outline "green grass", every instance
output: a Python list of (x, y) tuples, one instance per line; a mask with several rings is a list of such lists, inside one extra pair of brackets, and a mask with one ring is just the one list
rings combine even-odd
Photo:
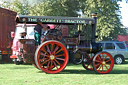
[(63, 71), (58, 74), (47, 74), (37, 69), (32, 65), (23, 65), (5, 64), (0, 64), (0, 85), (128, 85), (128, 61), (124, 63), (126, 64), (119, 65), (115, 65), (112, 71), (108, 74), (103, 75), (101, 74), (97, 74), (93, 71), (88, 71), (83, 68), (82, 65), (78, 65), (68, 64), (67, 67)]

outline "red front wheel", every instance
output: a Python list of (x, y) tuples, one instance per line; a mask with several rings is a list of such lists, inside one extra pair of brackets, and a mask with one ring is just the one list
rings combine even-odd
[(113, 68), (114, 64), (113, 58), (109, 53), (105, 52), (102, 52), (98, 53), (98, 54), (94, 56), (93, 63), (93, 67), (96, 72), (102, 74), (106, 74), (110, 72)]
[(41, 44), (39, 48), (36, 50), (35, 57), (35, 62), (38, 68), (39, 68), (43, 71), (47, 73), (48, 73), (52, 74), (57, 73), (63, 70), (66, 66), (68, 62), (68, 54), (67, 50), (63, 44), (59, 42), (54, 40), (49, 40), (51, 41), (47, 41)]

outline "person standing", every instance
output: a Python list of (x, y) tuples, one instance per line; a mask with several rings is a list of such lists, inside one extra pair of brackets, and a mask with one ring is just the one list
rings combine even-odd
[(35, 43), (36, 46), (40, 45), (41, 39), (41, 32), (43, 27), (42, 26), (41, 20), (40, 22), (39, 20), (36, 26), (35, 25), (34, 31)]
[(41, 36), (41, 43), (43, 43), (45, 38), (45, 36), (50, 28), (48, 25), (44, 25), (42, 29)]

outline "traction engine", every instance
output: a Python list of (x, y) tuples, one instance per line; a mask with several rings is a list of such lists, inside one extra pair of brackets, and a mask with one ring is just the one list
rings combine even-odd
[[(19, 39), (19, 40), (22, 45), (21, 50), (22, 48), (22, 55), (26, 63), (32, 63), (36, 66), (35, 67), (47, 73), (53, 74), (62, 71), (66, 66), (71, 57), (68, 56), (72, 56), (74, 57), (70, 59), (73, 60), (75, 56), (76, 57), (82, 57), (82, 66), (87, 70), (94, 70), (98, 73), (104, 74), (109, 73), (112, 69), (114, 65), (113, 59), (111, 55), (109, 53), (105, 52), (102, 51), (102, 46), (100, 43), (96, 43), (95, 41), (96, 37), (95, 35), (96, 31), (97, 15), (98, 14), (92, 14), (92, 18), (83, 18), (69, 17), (65, 17), (41, 16), (42, 17), (36, 16), (21, 16), (17, 17), (17, 22), (20, 23), (24, 23), (22, 22), (29, 23), (37, 23), (35, 22), (34, 21), (39, 21), (38, 20), (42, 21), (43, 24), (61, 24), (68, 25), (72, 24), (73, 25), (77, 25), (91, 24), (92, 29), (91, 40), (90, 42), (87, 42), (87, 40), (81, 38), (82, 34), (80, 32), (77, 37), (75, 37), (63, 36), (63, 35), (62, 31), (59, 30), (55, 28), (56, 29), (49, 29), (43, 40), (45, 40), (37, 47), (39, 48), (35, 48), (33, 39)], [(77, 59), (73, 61), (76, 62), (77, 65)], [(33, 21), (32, 21), (33, 19), (35, 20)], [(71, 55), (69, 54), (72, 53)]]

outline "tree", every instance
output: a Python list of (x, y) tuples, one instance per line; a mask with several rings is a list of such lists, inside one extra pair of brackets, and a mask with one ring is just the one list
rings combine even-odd
[(126, 34), (126, 30), (125, 32), (124, 29), (120, 28), (122, 27), (122, 25), (120, 21), (119, 9), (119, 5), (116, 3), (121, 0), (106, 0), (108, 1), (100, 0), (86, 0), (85, 2), (86, 6), (84, 5), (85, 6), (84, 9), (82, 9), (86, 15), (87, 16), (93, 12), (97, 12), (98, 13), (97, 32), (96, 34), (98, 35), (98, 40), (108, 40), (109, 38), (110, 37), (117, 38), (117, 35), (124, 34)]
[(4, 1), (2, 0), (0, 4), (1, 7), (5, 8), (9, 8), (11, 5), (12, 4), (8, 1)]
[(34, 5), (32, 6), (31, 15), (37, 15), (35, 14), (40, 15), (55, 16), (78, 16), (76, 11), (80, 8), (78, 8), (79, 2), (78, 0), (70, 0), (72, 1), (66, 0), (48, 0), (43, 2), (42, 2), (37, 5)]
[(14, 0), (12, 3), (13, 7), (12, 7), (14, 11), (15, 11), (19, 14), (24, 15), (28, 15), (29, 13), (30, 8), (29, 10), (30, 6), (28, 0), (22, 0), (22, 3), (21, 0)]
[(3, 1), (3, 4), (0, 5), (5, 8), (10, 8), (14, 11), (15, 11), (19, 14), (24, 15), (28, 15), (29, 13), (30, 8), (29, 10), (30, 6), (30, 3), (29, 5), (28, 0), (21, 0), (23, 1), (19, 0), (13, 0), (12, 2), (8, 1)]
[[(82, 11), (85, 15), (85, 17), (89, 17), (91, 13), (97, 12), (98, 13), (97, 30), (96, 34), (98, 35), (98, 40), (107, 40), (110, 38), (108, 37), (113, 37), (114, 40), (117, 36), (117, 35), (121, 35), (126, 34), (126, 33), (125, 29), (120, 28), (123, 26), (120, 21), (121, 18), (120, 13), (119, 6), (117, 2), (121, 1), (123, 0), (35, 0), (34, 3), (36, 4), (29, 4), (28, 1), (24, 0), (22, 2), (19, 0), (14, 0), (10, 3), (7, 3), (3, 5), (7, 7), (8, 7), (9, 4), (13, 9), (15, 11), (19, 13), (17, 14), (29, 15), (33, 15), (40, 16), (44, 15), (45, 16), (67, 16), (76, 17), (78, 16), (77, 11), (82, 10)], [(75, 29), (70, 29), (72, 33), (76, 31)], [(88, 32), (84, 31), (84, 33), (91, 35)], [(85, 29), (88, 30), (90, 33), (91, 31), (91, 29)]]

